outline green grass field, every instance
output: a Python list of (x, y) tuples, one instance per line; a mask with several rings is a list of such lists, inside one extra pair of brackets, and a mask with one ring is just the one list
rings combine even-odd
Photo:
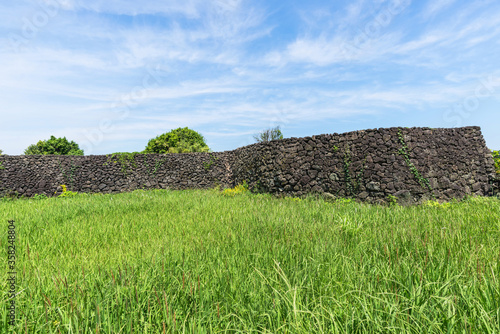
[[(234, 196), (225, 196), (217, 191), (173, 191), (157, 190), (108, 195), (78, 195), (74, 197), (0, 202), (0, 243), (3, 253), (7, 254), (8, 236), (7, 220), (12, 219), (16, 221), (17, 317), (14, 333), (356, 333), (500, 333), (500, 201), (496, 198), (473, 198), (446, 206), (386, 207), (343, 201), (327, 202), (320, 198), (291, 199), (246, 193)], [(8, 330), (7, 305), (7, 273), (6, 269), (1, 271), (1, 291), (0, 327), (2, 334)], [(7, 256), (3, 255), (1, 267), (7, 269)]]

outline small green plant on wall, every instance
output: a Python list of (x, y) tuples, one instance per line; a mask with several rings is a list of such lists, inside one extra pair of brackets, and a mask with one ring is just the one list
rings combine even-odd
[(158, 160), (155, 163), (155, 165), (152, 173), (154, 177), (155, 175), (156, 177), (156, 174), (158, 170), (167, 160), (166, 158)]
[(344, 164), (344, 179), (346, 186), (346, 194), (349, 198), (349, 196), (354, 196), (359, 190), (360, 185), (362, 182), (366, 161), (366, 156), (363, 163), (361, 166), (360, 170), (352, 175), (351, 172), (350, 167), (352, 163), (352, 157), (350, 149), (348, 146), (346, 146), (343, 160)]
[(400, 129), (398, 135), (401, 146), (401, 147), (398, 152), (405, 160), (405, 161), (411, 172), (422, 188), (427, 189), (433, 194), (433, 190), (428, 179), (424, 178), (413, 163), (411, 161), (409, 155), (409, 149), (404, 139), (404, 136)]
[(211, 167), (219, 158), (217, 157), (210, 156), (210, 160), (207, 162), (203, 162), (203, 167), (206, 169), (204, 170), (209, 170)]
[(121, 172), (125, 175), (123, 176), (127, 176), (129, 171), (133, 168), (137, 167), (135, 160), (136, 155), (141, 154), (138, 152), (134, 152), (130, 153), (126, 152), (117, 152), (119, 153), (115, 153), (108, 155), (107, 156), (107, 161), (103, 164), (106, 166), (112, 163), (114, 164), (118, 163), (120, 164)]
[(156, 177), (159, 169), (167, 160), (167, 158), (160, 159), (156, 159), (155, 161), (155, 165), (150, 167), (150, 166), (147, 160), (147, 156), (145, 155), (143, 155), (144, 159), (144, 165), (149, 176), (154, 177)]
[(350, 151), (346, 148), (346, 152), (344, 155), (344, 175), (346, 187), (347, 195), (349, 196), (353, 196), (354, 194), (354, 188), (352, 184), (352, 179), (349, 167), (350, 167), (351, 161)]
[(60, 161), (59, 164), (59, 168), (66, 182), (69, 183), (70, 187), (73, 187), (75, 176), (75, 171), (80, 167), (75, 165), (74, 164), (71, 160), (70, 164), (70, 168), (68, 169), (64, 168), (61, 163)]

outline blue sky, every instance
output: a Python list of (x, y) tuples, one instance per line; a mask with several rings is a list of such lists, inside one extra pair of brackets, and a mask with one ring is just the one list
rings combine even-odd
[(212, 151), (230, 150), (253, 143), (253, 135), (266, 128), (280, 125), (286, 138), (394, 126), (451, 127), (481, 125), (488, 147), (500, 150), (500, 2), (496, 0), (465, 1), (455, 0), (354, 0), (350, 1), (198, 0), (143, 1), (107, 0), (0, 1), (0, 96), (1, 102), (0, 147), (6, 154), (19, 155), (31, 144), (54, 135), (76, 141), (89, 154), (142, 151), (151, 138), (175, 128), (187, 126), (202, 133)]

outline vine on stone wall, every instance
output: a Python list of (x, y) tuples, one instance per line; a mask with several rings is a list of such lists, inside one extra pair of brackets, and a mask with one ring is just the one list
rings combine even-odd
[(343, 160), (344, 170), (344, 179), (346, 184), (346, 188), (347, 196), (354, 196), (359, 190), (360, 185), (361, 185), (365, 167), (366, 162), (366, 158), (365, 158), (360, 171), (353, 176), (351, 175), (350, 166), (352, 162), (351, 152), (348, 146), (346, 146)]
[(349, 168), (352, 161), (351, 160), (350, 151), (348, 147), (346, 147), (346, 151), (345, 151), (343, 160), (344, 164), (344, 177), (346, 185), (346, 191), (348, 196), (353, 196), (354, 194), (354, 188), (352, 184), (352, 179)]
[(408, 147), (404, 139), (403, 133), (399, 129), (398, 134), (399, 140), (402, 147), (399, 149), (398, 153), (404, 157), (405, 161), (411, 172), (422, 188), (427, 189), (433, 194), (433, 190), (430, 184), (428, 179), (424, 178), (413, 163), (411, 161), (409, 156)]
[(135, 152), (129, 153), (125, 152), (123, 153), (114, 153), (110, 155), (106, 155), (107, 159), (107, 162), (103, 165), (108, 165), (110, 162), (115, 163), (119, 162), (120, 163), (121, 171), (124, 175), (124, 176), (128, 176), (129, 169), (133, 168), (137, 168), (137, 165), (135, 161), (135, 156), (141, 153), (137, 152)]
[(167, 158), (159, 159), (156, 160), (154, 166), (151, 170), (147, 161), (147, 157), (148, 156), (144, 155), (144, 164), (146, 168), (146, 172), (147, 172), (149, 176), (155, 177), (157, 176), (156, 174), (161, 165), (166, 162)]
[(208, 171), (215, 162), (219, 159), (218, 157), (214, 157), (211, 155), (209, 160), (208, 162), (204, 162), (202, 163), (204, 168)]
[(73, 188), (74, 182), (74, 174), (75, 172), (80, 166), (75, 165), (72, 160), (71, 162), (70, 160), (70, 167), (69, 169), (65, 169), (62, 165), (60, 161), (59, 162), (59, 168), (62, 175), (66, 182), (67, 183), (70, 185), (70, 188)]
[(155, 176), (156, 178), (156, 174), (158, 170), (161, 166), (162, 164), (166, 162), (167, 158), (163, 158), (165, 159), (160, 159), (155, 162), (155, 165), (152, 173), (154, 178)]

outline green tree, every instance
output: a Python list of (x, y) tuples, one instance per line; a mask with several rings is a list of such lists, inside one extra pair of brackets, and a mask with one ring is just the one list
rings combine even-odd
[(494, 159), (496, 173), (500, 175), (500, 151), (494, 151), (492, 150), (493, 159)]
[(2, 149), (1, 151), (0, 149), (0, 155), (4, 154), (3, 153)]
[(83, 155), (84, 153), (74, 141), (68, 141), (65, 137), (61, 138), (57, 138), (52, 136), (47, 140), (40, 140), (37, 144), (33, 144), (28, 147), (24, 152), (25, 155)]
[(283, 139), (283, 135), (281, 131), (279, 126), (276, 126), (278, 127), (267, 129), (265, 130), (256, 135), (254, 135), (254, 139), (258, 142), (267, 142), (269, 141)]
[(207, 145), (203, 136), (197, 132), (186, 127), (184, 128), (179, 128), (158, 136), (149, 141), (143, 153), (178, 153), (201, 152), (206, 152), (211, 151)]

